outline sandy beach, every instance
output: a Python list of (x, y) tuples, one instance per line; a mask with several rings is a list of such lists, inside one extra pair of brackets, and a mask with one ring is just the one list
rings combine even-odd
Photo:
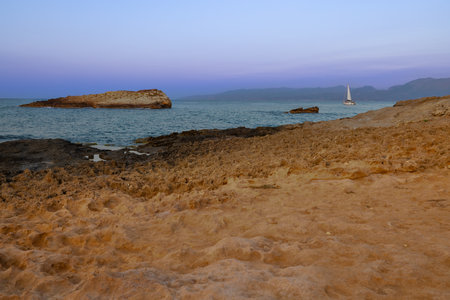
[[(96, 150), (62, 141), (40, 141), (42, 154), (30, 148), (35, 142), (17, 142), (2, 153), (0, 172), (0, 299), (329, 299), (450, 299), (450, 96), (398, 102), (395, 106), (339, 120), (283, 126), (275, 129), (216, 131), (200, 131), (147, 140), (133, 152)], [(106, 161), (94, 162), (84, 158), (98, 154)]]

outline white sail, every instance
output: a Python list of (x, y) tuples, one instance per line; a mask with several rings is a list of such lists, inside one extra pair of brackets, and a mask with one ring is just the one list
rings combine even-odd
[(343, 102), (344, 105), (355, 105), (357, 104), (353, 101), (352, 101), (350, 89), (349, 85), (347, 85), (347, 93), (346, 98)]

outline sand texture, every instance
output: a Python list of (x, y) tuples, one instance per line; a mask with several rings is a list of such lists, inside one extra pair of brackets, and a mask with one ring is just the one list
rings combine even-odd
[(100, 108), (149, 108), (154, 109), (171, 108), (172, 104), (171, 101), (165, 93), (156, 89), (148, 89), (150, 90), (130, 91), (115, 91), (98, 94), (94, 94), (78, 96), (70, 96), (51, 99), (44, 101), (36, 101), (28, 104), (20, 105), (23, 107), (47, 107), (70, 108), (81, 108), (85, 107)]
[(17, 175), (0, 177), (0, 298), (9, 299), (365, 299), (450, 299), (450, 96), (399, 103), (395, 106), (341, 120), (285, 126), (264, 134), (245, 137), (235, 134), (219, 136), (211, 133), (205, 138), (187, 139), (195, 133), (170, 136), (167, 141), (150, 139), (136, 150), (150, 155), (127, 154), (105, 154), (105, 161), (95, 163), (87, 161), (58, 165), (50, 169), (26, 170)]

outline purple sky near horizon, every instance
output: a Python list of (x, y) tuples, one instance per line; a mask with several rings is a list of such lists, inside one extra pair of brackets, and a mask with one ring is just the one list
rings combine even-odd
[(220, 3), (213, 1), (137, 1), (87, 0), (69, 1), (45, 0), (2, 0), (0, 4), (0, 97), (33, 97), (44, 98), (118, 90), (161, 89), (171, 97), (218, 92), (233, 89), (245, 88), (333, 86), (349, 83), (353, 86), (370, 85), (383, 88), (424, 77), (450, 77), (450, 0), (407, 1), (334, 1), (330, 0), (300, 1), (231, 0)]

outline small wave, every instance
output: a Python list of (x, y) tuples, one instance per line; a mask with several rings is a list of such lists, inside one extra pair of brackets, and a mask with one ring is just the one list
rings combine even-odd
[(0, 135), (0, 142), (15, 140), (31, 139), (35, 138), (34, 136), (30, 135)]

